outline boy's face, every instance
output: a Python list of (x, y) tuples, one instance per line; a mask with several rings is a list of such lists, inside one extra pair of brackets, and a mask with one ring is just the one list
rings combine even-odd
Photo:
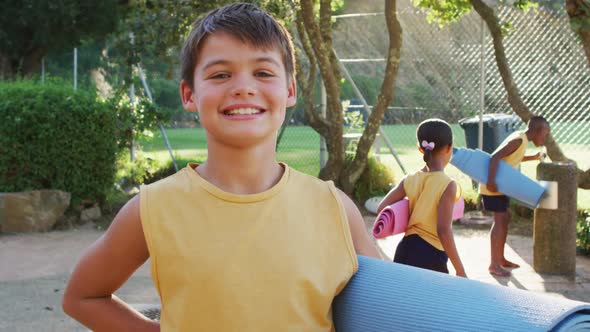
[(198, 111), (200, 120), (207, 133), (208, 140), (214, 140), (223, 144), (236, 147), (248, 146), (263, 139), (272, 139), (274, 144), (277, 132), (284, 119), (286, 108), (295, 104), (296, 98), (296, 91), (294, 79), (286, 76), (281, 54), (277, 49), (267, 50), (255, 48), (226, 33), (218, 32), (208, 36), (202, 43), (194, 73), (194, 87), (188, 87), (183, 80), (181, 90), (184, 108), (189, 111)]
[(550, 132), (550, 128), (547, 124), (543, 124), (536, 129), (533, 134), (532, 140), (535, 146), (540, 147), (538, 146), (543, 146), (547, 137)]

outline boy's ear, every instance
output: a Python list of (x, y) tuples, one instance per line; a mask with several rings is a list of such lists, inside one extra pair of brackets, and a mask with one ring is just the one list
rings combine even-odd
[(192, 88), (188, 83), (183, 80), (182, 80), (180, 84), (180, 90), (181, 98), (183, 106), (184, 109), (190, 112), (196, 112), (198, 111), (196, 105), (194, 93), (193, 94)]
[(288, 92), (287, 107), (290, 107), (295, 105), (297, 100), (297, 89), (296, 82), (294, 77), (291, 77), (288, 84)]
[(426, 153), (425, 152), (423, 148), (419, 146), (418, 149), (419, 147), (419, 152), (422, 154)]

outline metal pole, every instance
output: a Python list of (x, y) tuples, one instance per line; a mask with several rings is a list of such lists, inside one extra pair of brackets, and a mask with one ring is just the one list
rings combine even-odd
[[(159, 127), (165, 142), (173, 163), (176, 172), (177, 170), (178, 172), (178, 166), (176, 161), (168, 138), (164, 128), (160, 121), (158, 121), (158, 125)], [(137, 66), (140, 79), (150, 102), (153, 103), (153, 100), (152, 95), (144, 75), (141, 67), (139, 63), (138, 62)]]
[[(321, 96), (320, 113), (323, 118), (327, 117), (326, 116), (327, 99), (327, 95), (323, 79), (320, 80), (321, 84)], [(326, 141), (324, 137), (320, 135), (320, 169), (324, 168), (327, 159), (326, 154), (327, 150)]]
[(74, 48), (74, 66), (73, 73), (74, 79), (73, 86), (75, 92), (77, 89), (77, 61), (78, 63), (77, 54), (77, 48)]
[[(133, 64), (131, 64), (130, 68), (131, 72), (130, 77), (131, 82), (130, 83), (129, 96), (132, 109), (132, 112), (135, 107), (135, 95), (133, 79)], [(132, 126), (131, 130), (130, 151), (130, 159), (133, 163), (135, 160), (135, 150), (134, 133), (134, 129)], [(133, 48), (134, 42), (134, 36), (132, 32), (130, 32), (129, 35), (130, 43)]]
[(485, 43), (485, 24), (483, 19), (481, 19), (481, 34), (480, 57), (480, 98), (479, 102), (480, 106), (479, 115), (478, 140), (478, 148), (483, 151), (483, 117), (485, 105)]
[[(130, 159), (133, 163), (135, 160), (135, 147), (133, 135), (133, 128), (131, 128), (132, 134), (131, 133), (130, 150)], [(130, 84), (129, 93), (129, 97), (131, 104), (132, 109), (136, 107), (135, 104), (135, 97), (134, 84), (132, 83)]]
[[(357, 96), (361, 101), (368, 116), (371, 114), (371, 110), (367, 102), (350, 75), (348, 71), (340, 61), (339, 62), (340, 68), (346, 79), (349, 80), (354, 91)], [(404, 174), (408, 174), (407, 173), (402, 163), (391, 142), (387, 136), (386, 136), (381, 127), (379, 127), (379, 133), (390, 151), (396, 160), (401, 169)], [(336, 54), (335, 50), (332, 51)], [(337, 55), (335, 56), (339, 59)]]

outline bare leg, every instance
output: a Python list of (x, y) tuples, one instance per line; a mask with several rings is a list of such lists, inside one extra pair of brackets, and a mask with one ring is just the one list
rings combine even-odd
[(511, 215), (509, 211), (508, 210), (505, 214), (505, 224), (504, 222), (505, 229), (503, 229), (502, 237), (501, 254), (500, 258), (501, 256), (500, 262), (502, 267), (507, 268), (518, 268), (521, 267), (517, 264), (513, 262), (507, 260), (504, 255), (504, 251), (507, 238), (508, 228), (509, 224), (511, 220)]
[(491, 262), (488, 269), (491, 274), (499, 276), (509, 276), (510, 272), (503, 267), (504, 256), (503, 255), (505, 242), (507, 235), (509, 217), (508, 212), (494, 212), (494, 221), (490, 233), (490, 242)]

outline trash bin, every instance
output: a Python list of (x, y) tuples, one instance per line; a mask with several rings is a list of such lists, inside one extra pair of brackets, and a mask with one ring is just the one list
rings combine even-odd
[[(517, 129), (521, 123), (520, 118), (514, 115), (511, 115), (499, 113), (483, 114), (483, 143), (482, 150), (491, 154), (503, 141), (508, 136)], [(474, 149), (478, 149), (479, 116), (467, 118), (459, 120), (459, 125), (464, 129), (467, 148)]]

